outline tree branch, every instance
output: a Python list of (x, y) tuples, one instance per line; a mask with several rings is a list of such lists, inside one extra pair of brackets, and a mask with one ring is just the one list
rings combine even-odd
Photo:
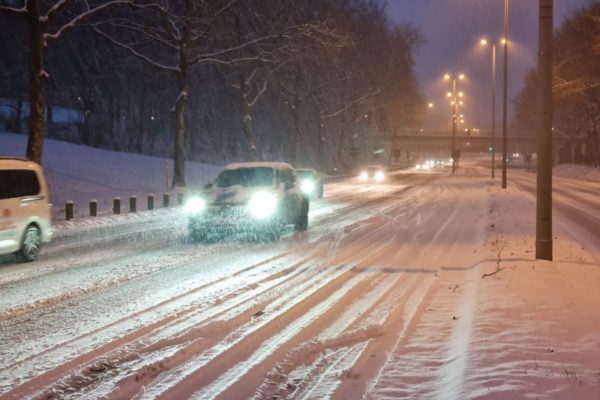
[(55, 40), (59, 38), (63, 32), (74, 27), (78, 23), (82, 20), (102, 10), (115, 5), (120, 4), (132, 4), (132, 0), (111, 0), (106, 3), (99, 5), (84, 12), (76, 16), (68, 22), (62, 26), (54, 33), (48, 33), (44, 34), (44, 40)]

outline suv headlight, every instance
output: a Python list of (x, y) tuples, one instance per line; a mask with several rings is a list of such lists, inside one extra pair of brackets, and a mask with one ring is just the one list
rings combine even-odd
[(362, 180), (367, 180), (369, 177), (368, 173), (366, 171), (362, 171), (359, 175), (359, 179)]
[(374, 176), (375, 179), (379, 181), (383, 181), (384, 179), (384, 173), (381, 171), (377, 171)]
[(258, 192), (252, 195), (248, 203), (248, 207), (250, 212), (253, 217), (259, 219), (263, 219), (269, 217), (275, 213), (277, 209), (278, 201), (277, 197), (273, 194), (268, 192)]
[(190, 214), (198, 214), (205, 210), (206, 206), (206, 202), (203, 198), (197, 197), (192, 197), (187, 200), (184, 205), (183, 209), (185, 213)]
[(301, 189), (303, 193), (309, 194), (313, 192), (315, 188), (315, 184), (312, 180), (306, 179), (301, 182)]

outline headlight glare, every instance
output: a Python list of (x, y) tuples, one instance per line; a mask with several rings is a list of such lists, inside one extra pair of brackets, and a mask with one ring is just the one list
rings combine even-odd
[(315, 187), (315, 183), (311, 180), (307, 179), (308, 180), (303, 180), (301, 183), (301, 190), (306, 194), (310, 194), (314, 191)]
[(383, 181), (384, 179), (384, 173), (381, 171), (377, 171), (374, 176), (374, 178), (378, 181)]
[(192, 197), (185, 202), (184, 207), (184, 212), (188, 214), (197, 214), (203, 212), (206, 207), (206, 201), (203, 199), (199, 197)]
[(366, 171), (362, 171), (359, 175), (359, 179), (362, 180), (367, 180), (368, 178), (369, 177), (367, 172)]
[(269, 217), (275, 213), (277, 208), (278, 203), (278, 199), (274, 194), (267, 192), (258, 192), (253, 194), (248, 203), (248, 207), (251, 214), (254, 218), (263, 219)]

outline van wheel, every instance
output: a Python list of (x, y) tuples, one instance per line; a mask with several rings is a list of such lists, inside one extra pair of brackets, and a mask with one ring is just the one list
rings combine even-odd
[(36, 260), (39, 256), (41, 244), (41, 234), (40, 230), (35, 226), (31, 225), (27, 227), (24, 235), (21, 248), (19, 254), (21, 259), (26, 262), (30, 262)]

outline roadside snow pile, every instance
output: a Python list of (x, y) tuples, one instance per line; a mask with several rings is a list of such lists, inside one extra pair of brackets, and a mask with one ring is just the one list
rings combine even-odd
[[(155, 194), (155, 207), (160, 207), (162, 194), (166, 189), (165, 159), (149, 156), (111, 151), (47, 139), (44, 143), (44, 156), (42, 162), (50, 189), (51, 201), (54, 205), (53, 210), (53, 217), (64, 217), (64, 203), (70, 200), (75, 203), (75, 216), (86, 215), (89, 201), (95, 198), (98, 202), (98, 212), (106, 214), (111, 212), (113, 197), (122, 197), (122, 210), (127, 210), (128, 199), (132, 194), (138, 197), (138, 209), (146, 209), (146, 196), (151, 193)], [(212, 180), (222, 168), (218, 166), (191, 162), (186, 162), (186, 182), (190, 188), (197, 187)], [(26, 148), (27, 135), (0, 133), (0, 156), (23, 156)], [(169, 161), (169, 169), (172, 173), (172, 161)]]
[(535, 205), (517, 189), (502, 190), (490, 187), (488, 237), (485, 245), (490, 259), (496, 258), (496, 266), (487, 265), (479, 270), (488, 276), (480, 281), (469, 358), (469, 371), (463, 398), (512, 398), (533, 397), (562, 399), (581, 398), (597, 398), (600, 386), (600, 371), (598, 367), (600, 343), (600, 319), (598, 315), (600, 272), (596, 250), (583, 247), (579, 239), (587, 232), (565, 229), (560, 220), (556, 220), (554, 232), (554, 262), (535, 260)]
[(600, 182), (600, 168), (595, 168), (587, 166), (578, 165), (570, 164), (564, 164), (553, 168), (553, 176), (582, 179), (587, 181)]

